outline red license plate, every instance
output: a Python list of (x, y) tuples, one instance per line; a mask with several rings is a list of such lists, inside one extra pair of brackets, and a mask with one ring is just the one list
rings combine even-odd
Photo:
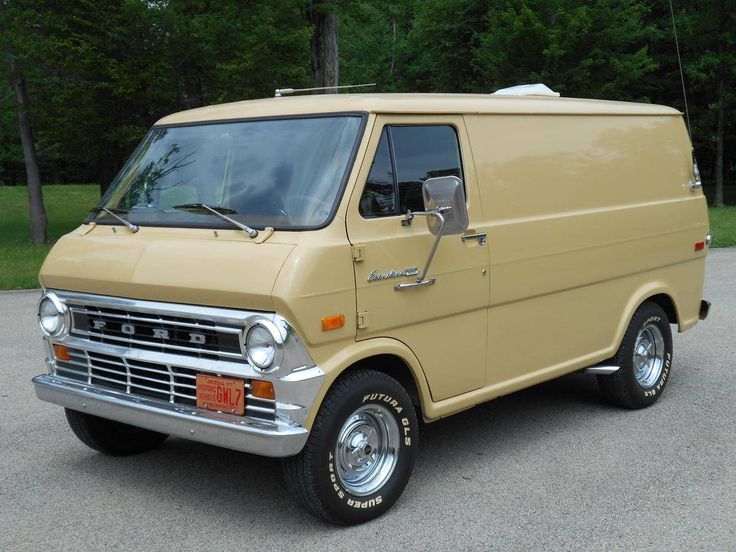
[(240, 415), (244, 414), (245, 401), (244, 400), (244, 382), (241, 380), (214, 376), (203, 374), (197, 374), (196, 379), (196, 387), (197, 407)]

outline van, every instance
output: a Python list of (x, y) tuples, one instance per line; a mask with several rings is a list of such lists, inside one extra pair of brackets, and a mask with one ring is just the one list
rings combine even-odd
[(391, 508), (407, 485), (420, 444), (418, 418), (430, 422), (573, 371), (596, 375), (603, 399), (626, 408), (647, 408), (661, 397), (673, 368), (672, 325), (682, 333), (707, 316), (709, 304), (702, 300), (705, 256), (710, 242), (706, 203), (681, 112), (656, 105), (531, 96), (410, 94), (347, 94), (263, 99), (200, 108), (164, 117), (153, 126), (84, 224), (57, 242), (42, 267), (38, 318), (48, 346), (47, 372), (33, 380), (38, 398), (64, 407), (69, 426), (84, 444), (112, 456), (139, 453), (160, 444), (169, 435), (264, 456), (281, 457), (287, 482), (304, 506), (322, 519), (341, 524), (364, 523)]

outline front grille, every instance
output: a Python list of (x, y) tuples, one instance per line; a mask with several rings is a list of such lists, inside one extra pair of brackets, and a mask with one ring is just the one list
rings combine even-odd
[[(196, 406), (196, 371), (189, 368), (146, 362), (85, 350), (68, 348), (70, 360), (55, 359), (55, 375), (87, 383), (96, 386), (113, 389), (132, 395), (144, 396), (182, 405)], [(245, 379), (246, 401), (246, 415), (269, 421), (275, 421), (275, 402), (254, 397), (250, 394), (250, 381)]]
[(69, 307), (72, 314), (72, 324), (71, 335), (95, 342), (139, 349), (182, 355), (209, 360), (244, 361), (240, 345), (241, 326), (216, 323), (212, 321), (144, 312), (130, 311), (95, 306), (70, 303)]

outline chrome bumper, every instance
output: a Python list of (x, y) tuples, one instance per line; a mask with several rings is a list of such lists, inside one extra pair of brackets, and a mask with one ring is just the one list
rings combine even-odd
[(39, 399), (88, 414), (183, 438), (236, 450), (272, 457), (282, 457), (294, 455), (301, 451), (308, 437), (308, 430), (303, 427), (294, 427), (278, 423), (270, 423), (162, 401), (100, 388), (53, 375), (39, 375), (32, 380)]

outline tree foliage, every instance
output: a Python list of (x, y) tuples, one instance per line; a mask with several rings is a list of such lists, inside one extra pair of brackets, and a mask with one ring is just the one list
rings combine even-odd
[[(275, 88), (309, 86), (319, 80), (314, 73), (314, 48), (321, 15), (336, 14), (339, 31), (340, 83), (378, 82), (377, 92), (487, 92), (518, 83), (543, 82), (567, 96), (657, 102), (684, 108), (668, 3), (651, 0), (407, 0), (278, 0), (4, 0), (18, 24), (0, 30), (0, 42), (13, 45), (28, 85), (33, 126), (44, 181), (95, 181), (107, 184), (148, 127), (166, 113), (220, 102), (271, 96)], [(694, 143), (705, 179), (716, 182), (720, 170), (727, 182), (736, 178), (736, 0), (673, 0), (688, 91)], [(12, 183), (25, 181), (12, 93), (5, 73), (0, 88), (0, 181)]]

